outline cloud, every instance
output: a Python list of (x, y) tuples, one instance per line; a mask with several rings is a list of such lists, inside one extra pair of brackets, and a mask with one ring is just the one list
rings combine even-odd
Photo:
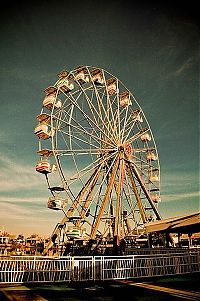
[(180, 171), (174, 170), (174, 168), (172, 168), (169, 170), (162, 170), (162, 167), (161, 170), (161, 183), (163, 188), (173, 187), (182, 188), (180, 189), (186, 188), (189, 186), (191, 187), (194, 183), (194, 187), (197, 183), (197, 176), (196, 171), (190, 171), (188, 170), (184, 172), (180, 169)]
[(181, 168), (185, 166), (183, 165), (184, 166), (179, 166), (170, 170), (162, 170), (162, 167), (161, 170), (161, 189), (167, 191), (173, 191), (171, 192), (178, 191), (183, 192), (184, 190), (184, 194), (187, 191), (197, 191), (198, 189), (198, 175), (196, 171), (194, 170), (185, 170)]
[(14, 198), (6, 197), (0, 197), (0, 229), (5, 228), (8, 232), (16, 234), (22, 233), (27, 236), (33, 233), (37, 233), (45, 235), (50, 235), (51, 231), (55, 226), (63, 217), (63, 212), (56, 212), (47, 208), (46, 202), (45, 198), (20, 198), (12, 197)]
[(1, 220), (3, 220), (6, 216), (6, 219), (12, 220), (21, 219), (28, 220), (26, 219), (30, 218), (31, 210), (30, 208), (24, 206), (20, 206), (17, 204), (12, 203), (4, 201), (5, 202), (0, 201), (1, 207)]
[(0, 203), (3, 204), (3, 203), (8, 204), (24, 204), (22, 203), (31, 204), (39, 204), (43, 202), (44, 202), (45, 198), (44, 196), (44, 198), (40, 197), (23, 197), (25, 198), (19, 197), (10, 197), (6, 196), (6, 197), (1, 196), (0, 199)]
[(189, 69), (193, 64), (194, 63), (194, 59), (191, 57), (187, 59), (184, 63), (180, 65), (176, 71), (175, 70), (174, 76), (178, 76), (182, 74), (185, 70)]
[(192, 192), (184, 193), (168, 194), (162, 195), (162, 201), (164, 202), (168, 202), (183, 201), (188, 200), (188, 201), (192, 199), (196, 199), (199, 200), (200, 194), (200, 192), (199, 191), (196, 191)]
[(50, 220), (55, 216), (55, 212), (50, 212), (50, 211), (47, 207), (47, 203), (45, 198), (20, 198), (12, 197), (14, 198), (6, 197), (0, 197), (0, 207), (1, 205), (0, 218), (1, 222), (4, 220), (9, 221), (7, 220), (13, 221), (20, 220), (24, 221), (24, 225), (26, 225), (26, 222), (33, 218), (36, 220), (40, 219), (41, 220)]
[(36, 173), (33, 166), (30, 166), (26, 164), (20, 164), (9, 158), (3, 155), (1, 155), (0, 160), (0, 192), (9, 192), (21, 189), (30, 189), (36, 187), (41, 189), (43, 184), (44, 186), (44, 181), (41, 181), (41, 177)]

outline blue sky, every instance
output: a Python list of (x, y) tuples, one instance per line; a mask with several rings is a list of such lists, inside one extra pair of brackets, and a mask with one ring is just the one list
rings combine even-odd
[(77, 1), (73, 3), (59, 0), (23, 3), (19, 1), (10, 7), (5, 4), (1, 11), (0, 82), (1, 95), (0, 126), (0, 226), (12, 233), (22, 233), (26, 235), (36, 232), (45, 235), (50, 234), (55, 225), (61, 218), (61, 213), (48, 210), (45, 205), (49, 195), (44, 178), (34, 170), (37, 159), (37, 140), (33, 133), (36, 122), (36, 117), (40, 111), (44, 89), (55, 82), (57, 74), (64, 69), (70, 70), (79, 65), (99, 66), (118, 77), (136, 97), (145, 114), (153, 132), (160, 158), (161, 170), (161, 195), (160, 212), (163, 217), (170, 217), (199, 211), (199, 68), (199, 28), (194, 7), (179, 6), (174, 4), (166, 6), (152, 2), (140, 4), (136, 3), (129, 4), (122, 1)]

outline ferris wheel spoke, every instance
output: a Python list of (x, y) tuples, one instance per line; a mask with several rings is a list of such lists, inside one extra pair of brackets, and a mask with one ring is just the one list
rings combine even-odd
[[(67, 149), (69, 149), (69, 143), (66, 138), (66, 137), (62, 131), (60, 133), (63, 140)], [(55, 149), (54, 147), (54, 151), (57, 151), (57, 146)], [(56, 142), (56, 144), (57, 144), (57, 143)]]
[(146, 159), (142, 158), (143, 157), (138, 157), (134, 155), (133, 157), (133, 161), (138, 163), (136, 164), (138, 165), (142, 165), (144, 167), (149, 167), (149, 168), (154, 166), (149, 162), (151, 161), (147, 162)]
[[(117, 137), (117, 127), (118, 119), (117, 115), (118, 109), (117, 111), (118, 105), (117, 105), (118, 103), (118, 88), (115, 96), (112, 101), (108, 102), (111, 104), (109, 105), (111, 108), (112, 116), (112, 120), (113, 128), (116, 133), (116, 139)], [(117, 87), (118, 85), (118, 80), (117, 82)], [(110, 101), (110, 98), (109, 99)]]
[(99, 130), (99, 132), (100, 132), (105, 136), (107, 137), (111, 144), (112, 144), (112, 139), (108, 136), (106, 134), (98, 125), (98, 124), (95, 123), (83, 110), (73, 98), (71, 96), (70, 101), (71, 99), (72, 103), (74, 103), (77, 108), (82, 114), (88, 122), (90, 126), (91, 127)]
[[(82, 90), (80, 94), (75, 100), (72, 96), (71, 94), (71, 97), (67, 95), (66, 96), (67, 98), (70, 102), (70, 104), (72, 100), (74, 105), (76, 103), (78, 106), (78, 102), (77, 102), (79, 98), (82, 94)], [(99, 124), (94, 124), (97, 126), (92, 125), (94, 126), (91, 126), (90, 121), (89, 123), (85, 116), (84, 115), (85, 121), (86, 119), (88, 123), (90, 126), (90, 128), (93, 128), (93, 132), (94, 130), (97, 135), (96, 129), (97, 131), (98, 125)], [(77, 121), (77, 119), (73, 118), (72, 117), (72, 121), (76, 124), (83, 129), (84, 132), (84, 128), (85, 127), (81, 126), (81, 121)], [(79, 105), (78, 108), (80, 107)], [(98, 135), (97, 136), (98, 138)]]
[(134, 148), (134, 153), (147, 153), (149, 151), (155, 151), (156, 150), (155, 147), (143, 147), (139, 148)]
[(136, 125), (135, 121), (130, 124), (128, 125), (127, 126), (124, 132), (124, 136), (125, 136), (124, 140), (127, 141), (128, 140), (131, 133)]
[[(73, 148), (72, 143), (72, 133), (71, 124), (72, 114), (74, 109), (74, 105), (72, 105), (71, 109), (71, 113), (69, 119), (69, 125), (70, 123), (69, 130), (69, 135), (70, 133), (69, 139), (70, 149), (71, 149)], [(75, 168), (78, 173), (78, 168), (77, 163), (75, 159), (74, 153), (72, 153), (72, 156)]]
[[(68, 123), (69, 122), (68, 119), (71, 118), (72, 118), (72, 106), (74, 110), (74, 104), (73, 104), (69, 101), (68, 103), (69, 97), (66, 97), (67, 96), (63, 94), (65, 97), (65, 100), (63, 104), (60, 109), (56, 112), (54, 113), (53, 118), (61, 119), (60, 121)], [(76, 98), (76, 102), (78, 101), (81, 95), (81, 91)], [(57, 117), (57, 113), (60, 117), (60, 118)]]
[[(118, 127), (118, 141), (120, 141), (120, 134), (121, 130), (120, 121), (120, 105), (119, 92), (117, 92), (117, 99), (116, 97), (117, 103), (116, 118), (116, 122), (118, 126), (117, 129)], [(119, 84), (117, 81), (117, 91), (119, 91)]]
[[(92, 136), (96, 141), (99, 140), (103, 142), (106, 142), (103, 140), (97, 135), (92, 134), (86, 130), (87, 129), (83, 127), (80, 122), (79, 122), (72, 117), (70, 113), (65, 112), (70, 119), (71, 123), (73, 121), (75, 124), (70, 123), (69, 121), (65, 121), (60, 118), (56, 117), (58, 116), (54, 116), (52, 117), (58, 121), (62, 122), (64, 124), (68, 127), (70, 127), (70, 126), (76, 129), (85, 134), (92, 135)], [(91, 129), (94, 131), (92, 132), (96, 132), (94, 128), (92, 126)]]
[[(116, 142), (117, 137), (115, 129), (115, 124), (113, 123), (114, 119), (113, 118), (114, 116), (112, 106), (110, 101), (110, 97), (107, 91), (106, 90), (107, 94), (103, 93), (102, 97), (101, 98), (99, 94), (100, 103), (104, 104), (103, 99), (106, 98), (105, 107), (106, 105), (107, 109), (103, 106), (102, 105), (100, 106), (104, 108), (103, 109), (108, 125), (109, 123), (109, 128), (110, 128), (112, 132), (111, 134), (111, 136), (112, 134), (115, 139), (113, 140)], [(111, 119), (110, 116), (110, 112), (111, 114)]]
[[(107, 111), (106, 115), (109, 121), (110, 120), (114, 121), (114, 118), (113, 107), (112, 107), (114, 103), (116, 96), (114, 98), (113, 102), (111, 102), (111, 98), (108, 91), (107, 85), (105, 83), (106, 93), (106, 98), (107, 102), (106, 100)], [(104, 81), (106, 83), (105, 73), (103, 71), (103, 75)], [(113, 127), (111, 124), (111, 126), (114, 130), (116, 125), (114, 124), (113, 124)], [(115, 85), (118, 85), (118, 80), (116, 80), (117, 84)], [(110, 115), (111, 113), (111, 117), (110, 119)], [(114, 131), (115, 133), (115, 130)], [(117, 139), (117, 136), (116, 137)]]
[[(125, 136), (126, 134), (125, 140), (128, 140), (128, 138), (130, 135), (130, 134), (137, 122), (137, 119), (141, 112), (139, 110), (139, 112), (136, 117), (134, 121), (133, 119), (130, 123), (132, 123), (129, 129), (128, 125), (127, 128), (125, 131)], [(142, 128), (140, 125), (140, 130)]]
[[(106, 130), (107, 130), (108, 134), (109, 135), (115, 139), (112, 140), (116, 141), (116, 133), (113, 126), (111, 119), (109, 117), (109, 113), (108, 109), (106, 110), (103, 104), (103, 99), (105, 96), (105, 92), (101, 98), (99, 94), (98, 95), (98, 96), (99, 101), (97, 102), (101, 104), (99, 105), (102, 110), (103, 108), (103, 112), (105, 116), (105, 120), (103, 120), (103, 125)], [(109, 97), (106, 98), (109, 99)], [(108, 126), (105, 125), (108, 124)]]
[(110, 107), (111, 114), (113, 129), (115, 133), (115, 139), (117, 139), (117, 133), (116, 128), (117, 130), (117, 125), (115, 117), (115, 114), (113, 113), (112, 104), (110, 102), (110, 98), (108, 95), (109, 102), (107, 103), (109, 103), (108, 107)]
[[(137, 121), (141, 113), (142, 112), (140, 108), (137, 110), (133, 110), (131, 107), (131, 112), (127, 119), (127, 125), (129, 126), (134, 120), (134, 123)], [(134, 101), (136, 101), (134, 97), (133, 96)], [(136, 113), (134, 112), (137, 111)]]
[[(94, 93), (92, 94), (92, 98), (90, 99), (81, 86), (80, 84), (80, 88), (81, 88), (87, 102), (91, 112), (95, 121), (96, 125), (100, 124), (99, 123), (95, 116), (95, 114), (96, 114), (100, 122), (105, 125), (104, 119), (103, 118), (102, 113), (100, 109), (98, 98), (97, 97), (97, 102), (99, 110), (98, 112), (97, 110), (91, 99), (95, 98), (94, 97)], [(112, 136), (108, 128), (106, 126), (106, 129), (111, 136)], [(103, 101), (102, 104), (100, 105), (103, 105)]]
[[(99, 144), (99, 143), (103, 142), (105, 145), (105, 140), (101, 139), (101, 137), (95, 135), (91, 132), (90, 132), (85, 128), (83, 128), (77, 121), (76, 124), (78, 125), (75, 125), (71, 123), (71, 124), (68, 122), (63, 122), (65, 126), (63, 126), (64, 128), (67, 127), (69, 128), (70, 127), (76, 130), (78, 131), (76, 132), (81, 132), (79, 133), (83, 135), (82, 136), (88, 135), (89, 136), (95, 141)], [(112, 145), (108, 142), (106, 142), (106, 144)], [(72, 121), (74, 121), (73, 119), (72, 117)], [(91, 130), (94, 131), (94, 129)], [(59, 120), (58, 118), (57, 120)]]
[(71, 182), (70, 185), (74, 183), (79, 177), (83, 177), (88, 174), (89, 174), (96, 168), (101, 164), (105, 164), (108, 160), (112, 159), (117, 153), (117, 151), (111, 154), (104, 157), (100, 157), (95, 161), (86, 166), (77, 173), (73, 174), (70, 178), (71, 180), (75, 180)]
[(104, 125), (104, 119), (102, 115), (102, 113), (104, 114), (105, 118), (107, 121), (109, 125), (109, 128), (106, 127), (107, 130), (111, 137), (114, 136), (115, 138), (115, 134), (116, 134), (111, 123), (109, 118), (108, 117), (106, 110), (104, 106), (103, 97), (100, 97), (99, 92), (95, 84), (92, 80), (92, 78), (90, 73), (88, 69), (89, 77), (90, 75), (90, 80), (92, 81), (93, 87), (96, 94), (97, 103), (99, 111), (99, 115), (101, 116), (101, 120)]
[(143, 135), (150, 131), (150, 129), (148, 128), (144, 128), (146, 129), (141, 129), (140, 131), (135, 134), (134, 135), (134, 136), (129, 139), (127, 139), (127, 142), (131, 144), (133, 142), (138, 139)]
[(59, 130), (60, 133), (64, 134), (69, 137), (73, 137), (73, 139), (81, 142), (85, 144), (83, 145), (87, 145), (95, 147), (93, 148), (97, 148), (99, 147), (95, 145), (90, 143), (86, 140), (81, 139), (83, 138), (78, 137), (73, 134), (73, 135), (69, 133), (62, 130)]
[(127, 117), (129, 109), (129, 106), (127, 106), (124, 119), (123, 122), (123, 129), (122, 129), (120, 134), (121, 138), (121, 141), (123, 141), (124, 137), (125, 129), (127, 125)]
[[(108, 131), (111, 135), (112, 136), (116, 137), (116, 134), (113, 128), (111, 121), (107, 112), (104, 106), (104, 102), (103, 100), (105, 96), (105, 92), (103, 92), (101, 98), (99, 92), (96, 86), (93, 81), (92, 81), (94, 90), (96, 94), (98, 107), (99, 111), (99, 113), (101, 116), (101, 121), (102, 119), (104, 124), (104, 119), (108, 121), (105, 122), (109, 124), (109, 130), (107, 129)], [(106, 87), (106, 83), (104, 71), (102, 70), (101, 69), (105, 85), (105, 89)], [(111, 99), (108, 96), (108, 92), (106, 88), (107, 95), (107, 101)], [(88, 71), (90, 75), (90, 78), (92, 80), (91, 74), (90, 74), (89, 69)], [(103, 118), (102, 112), (103, 113), (105, 117)], [(111, 113), (112, 111), (112, 107), (110, 107), (111, 109)], [(112, 134), (110, 133), (112, 132)], [(110, 131), (111, 129), (111, 132)]]
[(100, 155), (100, 154), (105, 152), (106, 153), (112, 153), (116, 151), (115, 149), (110, 149), (96, 148), (90, 149), (92, 148), (84, 149), (80, 148), (76, 149), (70, 148), (72, 149), (56, 149), (56, 153), (61, 156), (71, 156), (72, 154), (79, 155), (91, 154), (94, 155)]

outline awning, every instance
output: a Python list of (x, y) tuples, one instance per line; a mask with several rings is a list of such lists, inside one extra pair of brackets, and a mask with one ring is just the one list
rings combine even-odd
[(162, 232), (166, 231), (170, 233), (196, 233), (200, 232), (200, 213), (195, 213), (193, 214), (176, 217), (174, 217), (166, 219), (148, 223), (145, 224), (146, 230), (148, 233), (155, 232)]

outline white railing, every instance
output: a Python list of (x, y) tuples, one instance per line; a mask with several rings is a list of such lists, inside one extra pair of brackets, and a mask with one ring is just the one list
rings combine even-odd
[(25, 257), (21, 256), (17, 257), (0, 257), (0, 283), (16, 283), (39, 282), (58, 282), (81, 281), (86, 281), (91, 280), (95, 281), (102, 280), (125, 279), (147, 277), (181, 274), (196, 272), (200, 272), (200, 251), (188, 252), (166, 254), (146, 255), (109, 256), (62, 257), (58, 258), (42, 257)]

